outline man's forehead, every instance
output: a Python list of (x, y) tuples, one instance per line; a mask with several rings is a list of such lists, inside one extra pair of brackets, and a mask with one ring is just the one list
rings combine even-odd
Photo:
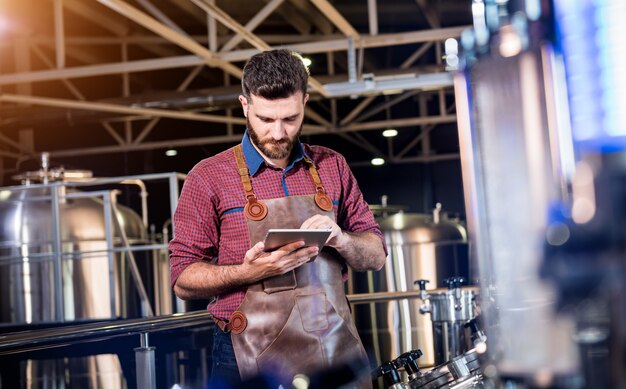
[(253, 103), (258, 102), (268, 103), (269, 104), (283, 102), (290, 100), (302, 101), (304, 97), (303, 93), (301, 91), (297, 91), (290, 96), (285, 97), (270, 99), (261, 96), (250, 94), (248, 98), (246, 98), (247, 102), (252, 105)]

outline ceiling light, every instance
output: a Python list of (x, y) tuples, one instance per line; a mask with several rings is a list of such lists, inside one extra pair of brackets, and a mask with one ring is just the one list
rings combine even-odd
[(390, 129), (385, 129), (382, 133), (383, 136), (389, 138), (394, 137), (398, 135), (398, 131), (396, 129), (388, 128)]
[(178, 153), (176, 149), (169, 149), (165, 151), (165, 155), (169, 157), (173, 157), (177, 155), (177, 153)]
[(312, 60), (311, 59), (307, 57), (303, 57), (302, 60), (303, 64), (308, 68), (311, 66), (312, 62)]
[(376, 157), (378, 158), (374, 158), (371, 160), (371, 164), (375, 166), (379, 166), (384, 164), (385, 162), (386, 161), (382, 158), (380, 158)]

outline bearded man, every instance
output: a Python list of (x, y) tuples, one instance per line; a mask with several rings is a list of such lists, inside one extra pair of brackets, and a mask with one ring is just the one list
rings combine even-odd
[[(251, 377), (265, 375), (281, 383), (290, 383), (296, 374), (313, 374), (326, 368), (367, 358), (352, 319), (343, 284), (348, 266), (357, 271), (378, 270), (385, 264), (386, 252), (383, 236), (344, 158), (329, 148), (304, 144), (299, 141), (307, 100), (308, 71), (298, 54), (285, 50), (273, 50), (254, 55), (244, 67), (240, 100), (247, 123), (247, 129), (240, 144), (198, 163), (189, 173), (183, 187), (174, 219), (174, 238), (170, 243), (171, 283), (176, 295), (183, 300), (217, 298), (207, 307), (215, 320), (210, 387), (229, 387)], [(294, 242), (269, 252), (264, 251), (263, 239), (270, 228), (332, 229), (324, 247), (306, 247), (303, 242)], [(353, 386), (366, 387), (371, 384), (367, 377)]]

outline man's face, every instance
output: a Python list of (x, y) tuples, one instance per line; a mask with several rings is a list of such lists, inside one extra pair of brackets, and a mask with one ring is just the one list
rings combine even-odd
[(250, 138), (254, 145), (268, 158), (274, 160), (283, 160), (289, 157), (293, 146), (300, 134), (304, 115), (304, 108), (309, 95), (303, 96), (302, 92), (298, 92), (291, 96), (286, 98), (270, 100), (252, 95), (249, 100), (242, 96), (239, 97), (247, 122)]

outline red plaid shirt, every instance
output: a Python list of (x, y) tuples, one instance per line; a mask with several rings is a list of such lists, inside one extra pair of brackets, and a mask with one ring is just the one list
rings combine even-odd
[[(211, 261), (219, 265), (242, 264), (246, 251), (252, 246), (243, 212), (246, 201), (242, 184), (239, 177), (233, 148), (201, 161), (190, 171), (184, 184), (174, 218), (174, 238), (169, 244), (172, 287), (186, 266), (198, 261)], [(246, 132), (242, 141), (243, 152), (249, 168), (254, 192), (259, 199), (268, 199), (296, 195), (315, 194), (315, 186), (303, 160), (304, 155), (314, 161), (326, 191), (333, 201), (337, 224), (346, 232), (372, 232), (379, 236), (384, 246), (384, 238), (344, 158), (339, 154), (325, 147), (304, 145), (298, 142), (295, 147), (297, 156), (285, 170), (267, 165), (251, 143)], [(229, 318), (243, 300), (245, 288), (220, 295), (209, 307), (209, 311), (219, 318)]]

